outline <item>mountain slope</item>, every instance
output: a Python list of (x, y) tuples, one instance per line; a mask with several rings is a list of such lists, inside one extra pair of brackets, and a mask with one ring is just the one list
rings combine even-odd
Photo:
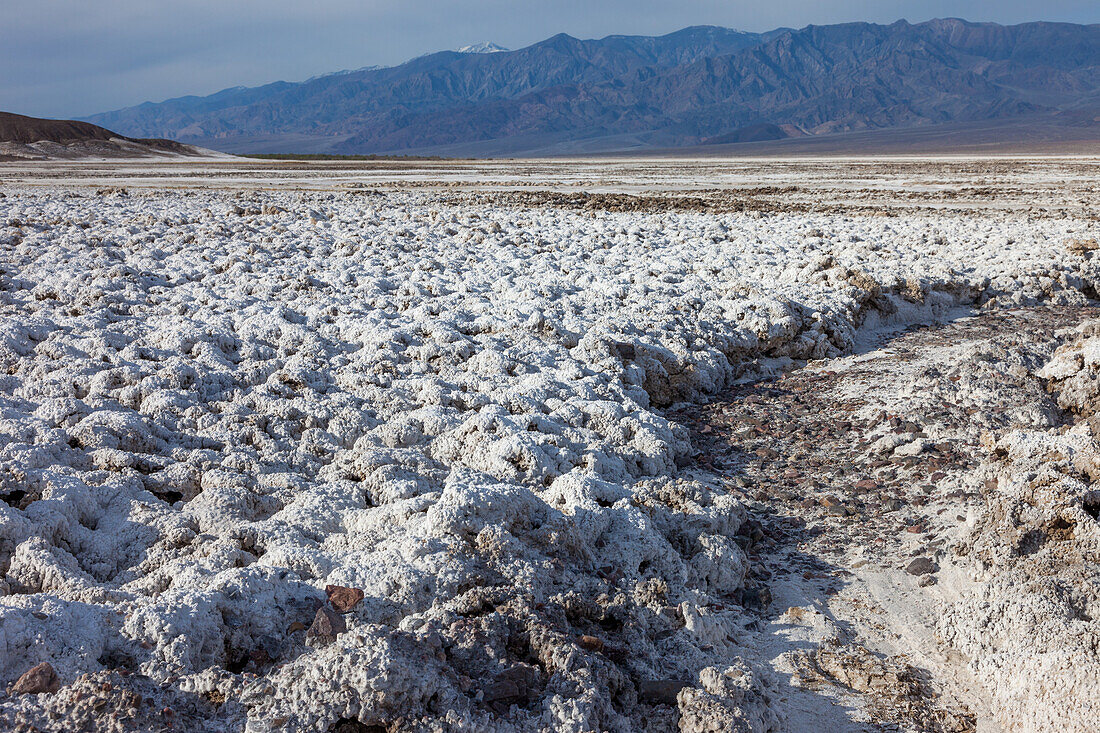
[(289, 137), (320, 152), (392, 152), (480, 144), (489, 141), (516, 150), (539, 148), (555, 141), (593, 140), (597, 150), (636, 145), (677, 146), (754, 137), (765, 128), (772, 134), (820, 134), (1033, 116), (1100, 105), (1100, 26), (1036, 23), (1009, 27), (938, 19), (917, 25), (900, 22), (887, 26), (858, 23), (753, 34), (702, 26), (655, 38), (620, 36), (584, 41), (561, 34), (519, 51), (470, 54), (443, 52), (415, 59), (401, 66), (323, 77), (299, 84), (282, 82), (252, 89), (230, 89), (205, 98), (189, 97), (107, 113), (88, 118), (138, 136), (168, 135), (214, 147), (270, 149)]

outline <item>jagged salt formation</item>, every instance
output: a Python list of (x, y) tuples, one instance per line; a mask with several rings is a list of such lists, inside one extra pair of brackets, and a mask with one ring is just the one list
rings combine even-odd
[(973, 568), (979, 588), (951, 607), (939, 628), (945, 640), (967, 657), (992, 698), (993, 710), (1007, 731), (1095, 730), (1100, 724), (1100, 701), (1094, 693), (1100, 684), (1100, 555), (1100, 492), (1092, 486), (1100, 476), (1100, 446), (1097, 442), (1097, 401), (1100, 396), (1100, 324), (1093, 322), (1072, 335), (1035, 374), (1046, 382), (1058, 407), (1066, 411), (1072, 424), (1040, 430), (1024, 429), (984, 437), (991, 455), (987, 463), (986, 508), (954, 552)]
[[(677, 470), (692, 451), (685, 434), (658, 409), (711, 394), (740, 375), (851, 349), (859, 328), (929, 316), (959, 303), (1082, 303), (1098, 280), (1092, 259), (1059, 246), (1079, 225), (1063, 221), (991, 223), (980, 217), (884, 219), (821, 215), (581, 214), (555, 210), (452, 206), (420, 195), (359, 196), (264, 193), (245, 198), (191, 191), (93, 197), (57, 191), (11, 191), (0, 203), (0, 366), (0, 570), (0, 678), (7, 684), (38, 662), (51, 661), (65, 686), (54, 698), (0, 698), (0, 718), (8, 726), (82, 720), (83, 691), (104, 678), (134, 699), (113, 703), (115, 729), (146, 728), (151, 704), (186, 730), (319, 730), (346, 719), (413, 730), (781, 730), (774, 683), (739, 652), (738, 640), (757, 600), (748, 557), (753, 525), (739, 502)], [(366, 597), (346, 615), (313, 627), (328, 585), (361, 588)]]

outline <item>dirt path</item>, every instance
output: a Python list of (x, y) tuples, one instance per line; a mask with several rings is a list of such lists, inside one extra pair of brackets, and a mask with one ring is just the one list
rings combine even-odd
[(687, 409), (677, 416), (694, 428), (699, 470), (742, 496), (760, 522), (750, 541), (751, 577), (739, 602), (759, 612), (743, 642), (746, 653), (771, 662), (789, 695), (784, 700), (792, 730), (837, 730), (996, 731), (985, 696), (961, 655), (937, 641), (936, 622), (945, 606), (964, 597), (973, 584), (963, 563), (950, 552), (953, 538), (984, 509), (981, 436), (1018, 427), (1051, 427), (1061, 419), (1040, 381), (1032, 375), (1059, 343), (1054, 331), (1096, 316), (1095, 310), (1060, 308), (991, 312), (884, 336), (855, 356), (807, 365), (776, 380), (736, 387), (706, 407)]

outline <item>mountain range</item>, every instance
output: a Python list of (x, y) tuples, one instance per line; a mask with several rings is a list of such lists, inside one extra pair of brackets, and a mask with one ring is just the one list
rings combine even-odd
[(166, 137), (229, 152), (385, 153), (510, 155), (670, 148), (993, 122), (1047, 128), (1076, 128), (1086, 137), (1100, 138), (1100, 26), (1037, 22), (1011, 26), (944, 19), (915, 24), (902, 21), (889, 25), (854, 23), (750, 33), (702, 25), (660, 37), (618, 36), (583, 41), (563, 34), (512, 52), (490, 44), (422, 56), (398, 66), (335, 73), (298, 83), (278, 82), (255, 88), (236, 87), (205, 97), (191, 96), (94, 115), (84, 119), (135, 138)]

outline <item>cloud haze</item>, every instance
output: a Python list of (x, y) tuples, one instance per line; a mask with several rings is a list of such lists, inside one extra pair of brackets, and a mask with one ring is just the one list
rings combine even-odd
[(765, 3), (730, 0), (314, 0), (175, 0), (169, 4), (144, 0), (37, 0), (7, 4), (0, 34), (0, 110), (50, 117), (73, 117), (186, 94), (208, 94), (236, 84), (252, 86), (282, 79), (293, 81), (336, 70), (375, 64), (396, 64), (420, 54), (487, 40), (516, 49), (563, 31), (583, 39), (614, 34), (663, 34), (689, 25), (712, 24), (754, 31), (859, 20), (888, 23), (901, 18), (914, 22), (945, 16), (1010, 23), (1042, 20), (1090, 23), (1100, 20), (1095, 0), (1050, 0), (1039, 6), (1028, 0), (930, 0), (919, 2), (895, 0), (775, 0)]

